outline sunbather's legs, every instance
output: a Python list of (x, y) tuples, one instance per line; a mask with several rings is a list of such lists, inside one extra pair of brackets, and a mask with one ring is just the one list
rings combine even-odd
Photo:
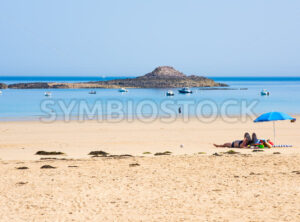
[(251, 140), (251, 138), (249, 134), (249, 133), (246, 132), (244, 135), (244, 140), (237, 140), (231, 143), (227, 143), (219, 145), (215, 144), (212, 144), (216, 147), (231, 148), (242, 148), (246, 147)]
[(222, 148), (228, 147), (228, 148), (232, 147), (232, 143), (226, 143), (222, 145), (212, 144), (216, 147), (221, 147), (219, 148), (224, 147)]
[(255, 144), (257, 141), (258, 140), (257, 137), (256, 133), (253, 133), (252, 135), (252, 139), (251, 144)]
[(247, 131), (244, 135), (244, 140), (246, 138), (248, 141), (249, 142), (252, 140), (249, 133)]

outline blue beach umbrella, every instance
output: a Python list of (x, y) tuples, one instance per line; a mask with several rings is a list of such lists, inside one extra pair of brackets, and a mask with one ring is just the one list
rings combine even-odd
[(296, 119), (292, 117), (287, 114), (280, 112), (271, 112), (263, 114), (253, 121), (256, 123), (259, 122), (264, 122), (273, 121), (274, 138), (274, 144), (275, 142), (275, 121), (286, 120), (296, 120)]

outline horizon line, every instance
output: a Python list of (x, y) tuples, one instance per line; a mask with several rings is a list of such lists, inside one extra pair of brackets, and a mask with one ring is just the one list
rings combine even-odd
[[(112, 77), (138, 77), (143, 75), (69, 75), (65, 74), (61, 75), (54, 75), (48, 74), (46, 75), (2, 75), (1, 74), (0, 79), (4, 77), (6, 78), (15, 77), (58, 77), (76, 77), (80, 78), (85, 77), (97, 77), (101, 78)], [(276, 77), (295, 78), (299, 78), (300, 76), (292, 75), (264, 75), (260, 76), (256, 75), (215, 75), (203, 75), (200, 74), (195, 76), (212, 77), (234, 77), (253, 78), (257, 78)], [(189, 76), (191, 75), (187, 75), (185, 76)], [(194, 75), (196, 74), (191, 74)]]

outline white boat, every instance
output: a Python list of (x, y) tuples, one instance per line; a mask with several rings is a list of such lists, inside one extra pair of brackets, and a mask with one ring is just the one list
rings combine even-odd
[(166, 96), (174, 96), (174, 92), (170, 90), (168, 92), (167, 90)]
[(192, 93), (192, 90), (189, 89), (189, 87), (185, 87), (183, 88), (179, 90), (178, 89), (179, 93), (189, 94), (187, 93)]
[(2, 91), (0, 91), (0, 95), (2, 95)]
[(119, 88), (119, 92), (127, 92), (129, 91), (125, 88), (121, 88), (120, 90)]
[(90, 94), (96, 94), (96, 91), (93, 90), (88, 93)]
[(269, 96), (271, 94), (265, 89), (264, 88), (261, 92), (261, 96)]
[(47, 97), (49, 97), (53, 94), (50, 92), (45, 92), (45, 94), (43, 94)]

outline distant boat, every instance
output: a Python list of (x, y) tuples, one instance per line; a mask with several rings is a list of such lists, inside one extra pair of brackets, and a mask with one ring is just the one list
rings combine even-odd
[(269, 96), (271, 94), (265, 89), (264, 88), (261, 92), (261, 96)]
[(192, 93), (192, 91), (187, 87), (185, 87), (183, 88), (179, 90), (178, 89), (179, 93), (181, 93), (185, 94)]
[(88, 93), (90, 94), (96, 94), (96, 91), (93, 90)]
[(45, 94), (43, 94), (47, 97), (49, 97), (53, 94), (50, 92), (45, 92)]
[(166, 95), (169, 96), (174, 96), (175, 95), (173, 91), (169, 90), (170, 91), (167, 91)]
[(119, 88), (119, 92), (127, 92), (129, 91), (125, 88), (121, 88), (120, 90)]
[(0, 95), (2, 95), (2, 91), (0, 91)]

